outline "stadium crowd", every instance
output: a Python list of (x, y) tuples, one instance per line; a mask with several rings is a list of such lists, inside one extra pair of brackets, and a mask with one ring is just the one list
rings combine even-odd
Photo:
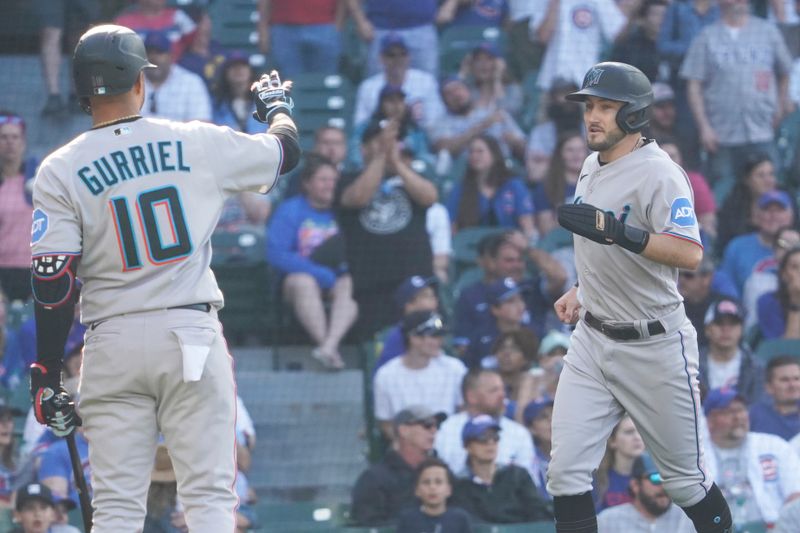
[[(350, 518), (359, 526), (399, 525), (398, 531), (417, 532), (439, 524), (447, 531), (468, 531), (468, 523), (510, 523), (552, 519), (546, 484), (552, 404), (571, 329), (556, 320), (552, 303), (576, 281), (570, 237), (558, 227), (554, 209), (572, 201), (587, 148), (581, 106), (563, 98), (580, 86), (587, 69), (604, 58), (640, 67), (653, 83), (652, 117), (645, 133), (684, 168), (692, 186), (706, 256), (697, 271), (681, 271), (676, 282), (701, 343), (700, 384), (706, 465), (727, 498), (737, 524), (763, 522), (783, 533), (800, 531), (800, 241), (797, 188), (800, 183), (800, 14), (794, 1), (693, 0), (258, 0), (258, 52), (287, 79), (308, 74), (345, 75), (342, 40), (349, 30), (366, 50), (352, 98), (352, 115), (316, 128), (300, 168), (266, 196), (246, 192), (225, 204), (217, 231), (229, 235), (251, 230), (265, 237), (264, 257), (278, 282), (283, 303), (307, 334), (316, 366), (333, 372), (347, 367), (340, 350), (346, 339), (377, 339), (375, 359), (364, 371), (373, 375), (374, 414), (386, 455), (355, 480)], [(247, 51), (225, 48), (212, 37), (214, 21), (200, 1), (182, 10), (163, 0), (139, 0), (124, 4), (114, 20), (142, 34), (153, 69), (146, 70), (147, 95), (141, 115), (182, 121), (203, 120), (250, 134), (264, 130), (252, 117), (251, 83), (265, 68)], [(27, 369), (36, 356), (33, 317), (20, 324), (7, 323), (7, 307), (22, 307), (30, 298), (30, 187), (38, 162), (26, 148), (26, 117), (3, 109), (0, 120), (0, 382), (10, 395), (27, 386)], [(43, 503), (50, 522), (63, 525), (77, 500), (65, 445), (28, 417), (24, 432), (14, 429), (16, 410), (0, 405), (0, 531), (15, 520), (25, 533), (27, 507)], [(634, 424), (625, 417), (609, 437), (607, 452), (594, 480), (600, 531), (693, 531), (689, 522), (670, 501)], [(62, 33), (77, 33), (99, 20), (98, 3), (88, 0), (65, 18), (66, 1), (41, 2), (41, 61), (49, 95), (41, 114), (52, 118), (75, 112), (78, 104), (58, 91)], [(183, 526), (167, 454), (161, 453), (154, 467), (148, 531), (181, 531)], [(240, 405), (240, 531), (257, 526), (246, 476), (255, 444), (255, 429)], [(454, 64), (444, 61), (439, 42), (453, 28), (495, 29), (502, 39), (477, 41)], [(65, 356), (73, 388), (77, 385), (84, 328), (76, 314)]]

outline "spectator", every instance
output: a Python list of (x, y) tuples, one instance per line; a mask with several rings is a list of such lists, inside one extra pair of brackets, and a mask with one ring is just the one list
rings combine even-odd
[(362, 138), (362, 150), (365, 164), (362, 171), (345, 174), (339, 182), (336, 204), (338, 221), (346, 244), (346, 255), (354, 286), (354, 296), (360, 311), (359, 331), (364, 336), (368, 336), (388, 325), (397, 317), (394, 309), (387, 305), (399, 284), (412, 275), (430, 276), (432, 272), (432, 255), (426, 228), (426, 211), (437, 199), (437, 191), (434, 185), (412, 169), (401, 157), (397, 123), (390, 121), (384, 129), (376, 125), (366, 130)]
[(448, 199), (447, 207), (452, 221), (454, 233), (464, 228), (476, 226), (495, 226), (520, 228), (528, 239), (534, 237), (533, 208), (529, 192), (521, 179), (513, 177), (505, 162), (499, 143), (491, 135), (481, 134), (470, 142), (468, 150), (468, 164), (461, 182), (454, 186)]
[(557, 330), (551, 330), (544, 337), (539, 346), (539, 366), (531, 372), (537, 379), (535, 400), (546, 400), (553, 399), (564, 364), (563, 360), (570, 346), (570, 336)]
[(170, 44), (166, 49), (172, 52), (175, 60), (179, 59), (192, 38), (196, 29), (196, 23), (181, 9), (167, 6), (167, 0), (138, 0), (135, 4), (128, 7), (117, 16), (113, 23), (127, 27), (135, 31), (145, 40), (152, 33), (159, 33), (166, 36)]
[(14, 519), (20, 525), (9, 533), (79, 533), (78, 529), (70, 525), (56, 523), (55, 501), (53, 493), (44, 484), (32, 483), (23, 487), (17, 492)]
[(778, 288), (778, 281), (777, 266), (782, 260), (786, 253), (794, 248), (800, 246), (800, 232), (792, 227), (788, 227), (780, 229), (774, 243), (774, 264), (754, 272), (748, 277), (745, 284), (743, 301), (746, 315), (745, 324), (745, 331), (749, 331), (757, 324), (758, 316), (757, 301), (765, 294), (775, 292)]
[(750, 408), (751, 431), (776, 435), (788, 441), (792, 440), (796, 435), (800, 434), (800, 359), (793, 355), (781, 355), (773, 358), (768, 362), (766, 372), (766, 395), (757, 403)]
[[(41, 456), (37, 474), (38, 480), (51, 491), (60, 504), (65, 504), (67, 510), (74, 508), (79, 500), (78, 493), (73, 474), (71, 459), (66, 439), (58, 439), (45, 449)], [(92, 492), (91, 483), (91, 467), (89, 463), (88, 448), (88, 443), (83, 434), (83, 430), (79, 429), (75, 434), (75, 440), (83, 473), (87, 483), (90, 497)]]
[(446, 355), (442, 350), (442, 337), (445, 332), (441, 317), (436, 312), (418, 311), (405, 316), (402, 323), (402, 330), (407, 348), (404, 354), (391, 360), (379, 369), (374, 379), (375, 416), (387, 438), (393, 437), (392, 422), (396, 414), (411, 405), (423, 405), (429, 408), (449, 414), (455, 413), (462, 403), (460, 387), (466, 368), (458, 359)]
[(598, 530), (610, 533), (693, 533), (695, 528), (682, 509), (673, 504), (663, 487), (661, 477), (654, 463), (646, 451), (634, 461), (629, 487), (632, 498), (631, 502), (608, 508), (598, 515), (597, 520)]
[(654, 83), (659, 78), (662, 60), (657, 45), (657, 40), (669, 2), (665, 0), (644, 0), (639, 8), (635, 25), (632, 29), (616, 41), (611, 53), (611, 60), (630, 64), (638, 68)]
[[(791, 111), (793, 106), (787, 95), (788, 76), (791, 68), (791, 58), (781, 35), (775, 26), (750, 14), (747, 0), (720, 0), (721, 19), (702, 30), (692, 44), (681, 67), (680, 74), (687, 82), (687, 95), (694, 119), (699, 129), (701, 145), (709, 157), (710, 170), (709, 174), (717, 199), (724, 199), (735, 180), (735, 172), (752, 153), (765, 152), (775, 162), (774, 128), (783, 116)], [(737, 32), (737, 38), (732, 38), (732, 32)]]
[(383, 0), (345, 0), (355, 23), (358, 34), (369, 46), (367, 74), (372, 76), (379, 71), (378, 51), (383, 52), (383, 39), (391, 35), (398, 36), (410, 44), (411, 65), (434, 76), (438, 75), (438, 38), (435, 24), (437, 0), (422, 0), (414, 2), (387, 2)]
[(504, 156), (510, 156), (515, 148), (519, 154), (519, 139), (524, 139), (524, 134), (509, 113), (504, 110), (478, 107), (466, 83), (460, 77), (452, 76), (442, 80), (441, 92), (445, 107), (445, 112), (430, 129), (434, 149), (439, 152), (445, 150), (454, 158), (461, 157), (469, 143), (476, 137), (483, 134), (492, 136), (501, 146)]
[(709, 307), (705, 319), (705, 334), (709, 344), (700, 348), (699, 361), (699, 382), (705, 391), (720, 388), (736, 388), (749, 405), (760, 399), (763, 392), (764, 367), (759, 360), (755, 359), (750, 349), (742, 341), (744, 312), (737, 301), (722, 297)]
[(565, 132), (557, 143), (554, 153), (555, 157), (550, 160), (550, 164), (546, 174), (545, 180), (540, 186), (535, 188), (532, 194), (536, 226), (540, 235), (545, 235), (558, 226), (556, 215), (556, 208), (561, 205), (573, 203), (575, 191), (581, 169), (588, 153), (588, 148), (583, 134), (577, 131)]
[(403, 150), (413, 154), (413, 159), (426, 161), (433, 164), (433, 157), (430, 151), (427, 135), (414, 118), (412, 108), (406, 101), (406, 95), (401, 87), (386, 85), (381, 90), (377, 105), (369, 121), (354, 128), (351, 158), (351, 164), (356, 167), (360, 167), (363, 163), (357, 142), (361, 137), (366, 128), (374, 124), (380, 125), (382, 121), (393, 120), (399, 125), (398, 139), (403, 143)]
[(322, 125), (314, 132), (314, 144), (312, 147), (311, 152), (322, 156), (331, 161), (340, 172), (345, 171), (345, 164), (347, 153), (347, 139), (344, 130), (335, 126), (327, 125)]
[(187, 49), (180, 58), (178, 64), (187, 70), (199, 76), (204, 80), (209, 91), (212, 91), (220, 76), (219, 70), (228, 57), (228, 51), (219, 42), (212, 38), (212, 21), (209, 14), (204, 8), (197, 7), (192, 9), (190, 17), (196, 24), (196, 29), (189, 40)]
[(540, 104), (545, 110), (546, 121), (536, 124), (531, 131), (526, 148), (526, 164), (528, 171), (528, 179), (531, 185), (536, 185), (547, 177), (546, 171), (550, 163), (550, 159), (555, 152), (557, 143), (567, 132), (578, 131), (585, 134), (582, 116), (582, 108), (580, 103), (565, 99), (567, 95), (578, 90), (579, 86), (572, 81), (561, 78), (556, 78)]
[[(414, 312), (420, 311), (437, 312), (439, 305), (439, 301), (437, 293), (438, 280), (434, 277), (411, 276), (399, 285), (394, 295), (394, 302), (400, 310), (402, 317), (409, 315)], [(379, 358), (375, 365), (374, 372), (392, 359), (403, 354), (407, 348), (402, 331), (402, 321), (390, 327), (383, 339), (382, 350)]]
[(677, 75), (684, 58), (696, 36), (700, 33), (702, 29), (716, 22), (720, 17), (720, 9), (715, 0), (692, 0), (688, 2), (671, 2), (665, 13), (657, 43), (659, 52), (671, 65), (670, 81), (671, 85), (682, 88), (681, 80)]
[[(409, 50), (409, 41), (397, 34), (391, 33), (380, 39), (381, 49), (380, 57), (383, 67), (382, 71), (367, 78), (360, 85), (357, 92), (355, 105), (354, 126), (358, 126), (366, 122), (377, 107), (380, 92), (384, 86), (389, 85), (401, 88), (405, 94), (407, 103), (412, 107), (416, 120), (425, 128), (432, 128), (444, 112), (436, 80), (430, 73), (410, 67)], [(359, 0), (347, 0), (355, 3)]]
[(745, 401), (732, 389), (715, 389), (706, 396), (703, 406), (707, 420), (710, 440), (705, 457), (705, 465), (729, 504), (734, 524), (763, 521), (770, 527), (777, 521), (780, 508), (787, 502), (800, 496), (800, 461), (787, 442), (777, 436), (750, 431), (750, 422)]
[(229, 54), (219, 69), (218, 80), (212, 95), (212, 121), (217, 125), (230, 127), (234, 130), (252, 134), (265, 131), (265, 126), (254, 118), (252, 114), (255, 108), (250, 90), (252, 84), (255, 79), (255, 73), (249, 62), (248, 54), (235, 51)]
[(551, 457), (552, 443), (552, 416), (553, 400), (547, 399), (530, 401), (524, 409), (523, 416), (525, 426), (529, 431), (533, 440), (535, 453), (533, 472), (533, 479), (541, 497), (548, 501), (552, 501), (552, 497), (546, 489), (547, 471)]
[(143, 116), (164, 118), (179, 121), (201, 120), (210, 121), (212, 117), (210, 97), (204, 82), (200, 77), (174, 63), (169, 38), (164, 32), (150, 32), (145, 41), (148, 58), (157, 68), (145, 69), (145, 101), (141, 111)]
[(457, 480), (453, 497), (454, 504), (465, 509), (481, 522), (496, 523), (519, 523), (552, 519), (552, 514), (544, 500), (539, 497), (537, 490), (528, 472), (523, 467), (512, 464), (497, 465), (501, 426), (495, 418), (484, 414), (472, 418), (465, 424), (461, 433), (462, 442), (467, 454), (467, 475)]
[(655, 139), (663, 149), (663, 139), (675, 140), (681, 137), (675, 132), (676, 116), (675, 93), (671, 86), (666, 83), (658, 81), (652, 84), (653, 94), (653, 103), (651, 109), (650, 123), (645, 127), (646, 137)]
[(762, 194), (758, 199), (754, 221), (756, 227), (755, 231), (735, 237), (725, 248), (722, 261), (719, 270), (733, 285), (739, 296), (742, 292), (746, 279), (754, 272), (769, 268), (774, 265), (773, 248), (778, 234), (782, 228), (793, 225), (794, 221), (793, 203), (788, 194), (782, 191), (776, 190)]
[(780, 30), (786, 42), (788, 49), (793, 57), (797, 57), (800, 52), (800, 16), (797, 5), (792, 0), (770, 0), (767, 4), (767, 20), (776, 24)]
[(12, 491), (18, 486), (20, 481), (24, 481), (25, 475), (18, 468), (18, 453), (16, 442), (14, 417), (24, 414), (20, 410), (9, 406), (4, 402), (0, 402), (0, 509), (10, 509), (12, 505)]
[(678, 290), (683, 298), (686, 314), (697, 332), (699, 345), (703, 347), (707, 342), (705, 331), (705, 318), (707, 311), (712, 303), (723, 296), (711, 287), (714, 273), (714, 264), (709, 254), (705, 254), (696, 271), (679, 269), (678, 284)]
[(524, 328), (500, 333), (495, 339), (490, 351), (495, 356), (497, 368), (503, 380), (507, 399), (506, 416), (515, 420), (522, 420), (523, 416), (522, 411), (529, 401), (535, 399), (536, 385), (536, 378), (529, 372), (537, 359), (538, 354), (539, 340), (532, 332)]
[(505, 0), (479, 0), (475, 1), (453, 0), (443, 0), (440, 4), (436, 17), (436, 23), (441, 26), (465, 26), (502, 29), (504, 22), (509, 14), (509, 2)]
[(452, 494), (454, 482), (453, 475), (445, 463), (436, 458), (427, 458), (417, 468), (415, 484), (415, 495), (421, 504), (419, 508), (414, 507), (407, 509), (400, 514), (397, 526), (397, 533), (418, 533), (422, 531), (434, 531), (438, 533), (472, 533), (471, 518), (464, 510), (456, 507), (448, 506), (448, 499)]
[(39, 0), (33, 3), (40, 31), (40, 56), (43, 75), (48, 96), (41, 116), (53, 118), (63, 118), (69, 111), (79, 112), (78, 100), (73, 91), (65, 104), (61, 96), (61, 72), (62, 40), (67, 29), (67, 48), (73, 50), (78, 38), (86, 28), (100, 19), (98, 0)]
[(477, 108), (485, 108), (491, 111), (502, 109), (506, 111), (512, 116), (518, 115), (522, 110), (524, 97), (521, 86), (509, 78), (506, 63), (496, 46), (489, 42), (483, 42), (478, 45), (467, 55), (463, 59), (460, 69), (459, 76), (466, 81), (472, 93), (472, 97)]
[[(714, 196), (704, 176), (698, 172), (692, 171), (686, 172), (694, 194), (694, 207), (698, 222), (701, 230), (701, 234), (714, 238), (718, 236), (717, 208)], [(684, 162), (681, 150), (676, 142), (666, 137), (659, 141), (659, 146), (664, 150), (677, 165), (683, 167)], [(657, 113), (655, 105), (653, 114)]]
[(438, 456), (447, 463), (457, 476), (467, 475), (466, 464), (467, 454), (462, 441), (462, 431), (469, 420), (482, 415), (486, 415), (496, 420), (503, 431), (500, 439), (496, 462), (501, 465), (514, 464), (533, 471), (534, 451), (529, 433), (522, 425), (502, 415), (505, 410), (505, 392), (501, 377), (495, 370), (475, 368), (471, 370), (465, 375), (461, 384), (461, 392), (464, 398), (464, 410), (449, 417), (442, 426), (435, 442), (435, 446)]
[(341, 38), (339, 30), (344, 16), (344, 2), (337, 0), (294, 0), (290, 2), (267, 0), (258, 0), (258, 18), (259, 47), (262, 53), (271, 53), (277, 68), (283, 76), (290, 78), (296, 75), (306, 73), (337, 74), (341, 47)]
[[(339, 352), (339, 344), (357, 318), (358, 308), (352, 297), (353, 284), (344, 257), (344, 247), (333, 208), (338, 172), (330, 162), (318, 156), (308, 155), (300, 179), (304, 193), (285, 200), (276, 211), (267, 233), (267, 260), (285, 276), (281, 284), (284, 299), (292, 308), (297, 318), (314, 343), (312, 354), (325, 368), (334, 369), (345, 368)], [(330, 300), (330, 316), (326, 318), (324, 300)]]
[(535, 34), (538, 40), (547, 46), (537, 83), (540, 88), (547, 90), (551, 88), (555, 79), (560, 78), (574, 82), (577, 86), (581, 86), (585, 74), (600, 58), (604, 42), (613, 42), (627, 25), (627, 17), (613, 0), (537, 0), (537, 8), (530, 20), (530, 32)]
[(634, 460), (643, 453), (645, 448), (644, 443), (638, 431), (631, 418), (626, 415), (620, 421), (613, 430), (608, 440), (606, 452), (595, 474), (596, 480), (594, 486), (596, 508), (598, 513), (607, 508), (630, 502), (632, 498), (628, 488), (633, 470)]
[(364, 526), (381, 526), (394, 523), (401, 511), (415, 505), (415, 471), (431, 454), (438, 427), (447, 416), (443, 413), (437, 413), (424, 405), (411, 405), (398, 412), (392, 419), (392, 445), (380, 462), (373, 464), (360, 474), (352, 489), (352, 500), (350, 516), (355, 525)]
[(725, 248), (732, 239), (740, 235), (756, 230), (755, 220), (758, 208), (758, 201), (762, 195), (775, 190), (777, 183), (773, 164), (768, 155), (763, 153), (756, 153), (742, 166), (739, 178), (719, 211), (720, 230), (716, 243), (717, 255), (721, 255)]
[(0, 110), (0, 233), (3, 237), (0, 241), (0, 287), (11, 300), (27, 300), (31, 295), (30, 272), (31, 251), (30, 246), (30, 234), (33, 211), (31, 200), (30, 187), (38, 162), (32, 158), (25, 159), (27, 145), (25, 121), (15, 113)]
[(763, 339), (774, 339), (779, 338), (796, 339), (800, 338), (800, 248), (796, 248), (787, 252), (781, 261), (778, 271), (778, 287), (775, 292), (767, 293), (760, 297), (757, 302), (758, 321), (760, 334)]
[(774, 528), (771, 533), (792, 533), (800, 530), (800, 500), (795, 500), (786, 504), (781, 510), (778, 521), (776, 523)]
[(535, 39), (529, 30), (530, 20), (539, 7), (536, 2), (528, 0), (508, 0), (509, 10), (509, 22), (506, 27), (506, 34), (508, 38), (507, 52), (506, 57), (509, 64), (509, 69), (515, 79), (523, 80), (538, 70), (545, 48), (544, 44)]
[(159, 444), (156, 450), (155, 460), (151, 476), (151, 481), (146, 503), (147, 513), (145, 519), (143, 533), (180, 533), (179, 525), (185, 524), (185, 520), (177, 500), (177, 483), (171, 459), (165, 444)]

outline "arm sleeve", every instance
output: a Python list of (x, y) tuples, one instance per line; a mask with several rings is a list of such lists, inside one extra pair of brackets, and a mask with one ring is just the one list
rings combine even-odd
[(452, 237), (450, 219), (448, 211), (443, 205), (436, 203), (429, 207), (426, 213), (426, 228), (430, 238), (432, 251), (435, 255), (450, 255), (452, 252)]
[(533, 204), (530, 193), (526, 186), (522, 182), (521, 180), (516, 179), (512, 181), (512, 188), (514, 195), (515, 209), (516, 217), (523, 215), (533, 214), (534, 211)]
[(386, 389), (386, 378), (385, 373), (381, 372), (387, 367), (383, 367), (375, 376), (374, 385), (374, 414), (377, 421), (387, 421), (392, 419), (393, 415), (391, 405), (391, 399), (389, 393)]
[(780, 338), (783, 334), (785, 329), (785, 322), (782, 309), (774, 293), (768, 293), (759, 298), (757, 306), (758, 310), (758, 321), (763, 337), (766, 339)]

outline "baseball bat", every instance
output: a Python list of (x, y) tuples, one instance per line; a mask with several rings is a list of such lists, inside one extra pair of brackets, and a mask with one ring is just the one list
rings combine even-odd
[(91, 533), (92, 527), (92, 509), (85, 477), (83, 472), (82, 463), (77, 448), (75, 440), (75, 433), (74, 431), (66, 437), (74, 477), (79, 497), (82, 517), (85, 533)]

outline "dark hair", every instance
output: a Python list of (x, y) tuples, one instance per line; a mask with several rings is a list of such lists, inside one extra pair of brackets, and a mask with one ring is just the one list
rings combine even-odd
[[(456, 221), (459, 229), (479, 225), (480, 219), (479, 205), (480, 195), (476, 173), (469, 164), (462, 179), (462, 186)], [(477, 136), (469, 141), (469, 145), (478, 140), (483, 141), (487, 146), (494, 160), (489, 172), (489, 184), (498, 189), (510, 179), (511, 173), (505, 163), (505, 157), (497, 140), (493, 137), (485, 133)]]
[(566, 183), (566, 167), (561, 152), (565, 144), (570, 140), (576, 137), (583, 139), (583, 135), (577, 130), (567, 130), (559, 138), (553, 153), (553, 157), (546, 174), (546, 178), (543, 185), (547, 197), (551, 205), (554, 209), (563, 204), (565, 199)]
[[(227, 78), (227, 74), (231, 67), (237, 64), (243, 64), (234, 60), (223, 64), (219, 69), (214, 82), (212, 91), (214, 108), (216, 108), (223, 104), (230, 104), (233, 98), (232, 89)], [(255, 81), (257, 77), (255, 70), (248, 64), (248, 66), (251, 70), (251, 82)]]
[[(415, 120), (407, 103), (404, 102), (405, 112), (398, 128), (398, 139), (404, 139), (408, 134), (410, 129), (416, 126)], [(382, 93), (374, 111), (369, 121), (375, 123), (380, 123), (380, 121), (388, 118), (383, 111), (382, 107), (385, 100), (392, 97), (401, 95), (397, 93), (385, 94)]]
[(342, 128), (328, 124), (323, 124), (315, 130), (314, 135), (314, 139), (315, 143), (318, 143), (323, 132), (333, 130), (341, 133), (346, 143), (347, 137), (345, 132)]
[(776, 292), (778, 301), (780, 303), (784, 318), (785, 320), (790, 304), (790, 297), (788, 288), (782, 278), (782, 275), (790, 259), (795, 255), (800, 254), (800, 247), (796, 247), (787, 251), (783, 258), (781, 259), (778, 270), (778, 288)]
[(668, 7), (669, 3), (665, 0), (645, 0), (642, 4), (639, 10), (638, 15), (639, 18), (643, 18), (646, 17), (650, 8), (656, 6), (663, 6)]
[(521, 351), (526, 361), (531, 362), (537, 360), (538, 356), (539, 339), (533, 332), (526, 328), (522, 328), (514, 331), (508, 331), (500, 334), (491, 346), (491, 353), (495, 353), (509, 340)]
[(329, 159), (321, 155), (311, 152), (305, 155), (304, 160), (304, 164), (298, 176), (300, 182), (304, 184), (311, 180), (316, 173), (321, 167), (328, 166), (335, 168), (334, 163)]
[(765, 369), (765, 377), (766, 382), (770, 382), (774, 376), (774, 373), (776, 369), (783, 366), (796, 365), (800, 366), (800, 357), (789, 355), (777, 355), (769, 360)]
[(499, 371), (489, 368), (477, 367), (469, 369), (462, 379), (461, 388), (462, 397), (466, 402), (466, 394), (469, 390), (473, 390), (476, 387), (479, 380), (484, 374), (492, 374), (500, 376)]
[(445, 469), (448, 482), (452, 488), (455, 483), (455, 476), (447, 464), (437, 457), (428, 457), (418, 465), (415, 471), (415, 475), (414, 486), (416, 487), (419, 483), (421, 477), (425, 470), (434, 467), (440, 467)]

